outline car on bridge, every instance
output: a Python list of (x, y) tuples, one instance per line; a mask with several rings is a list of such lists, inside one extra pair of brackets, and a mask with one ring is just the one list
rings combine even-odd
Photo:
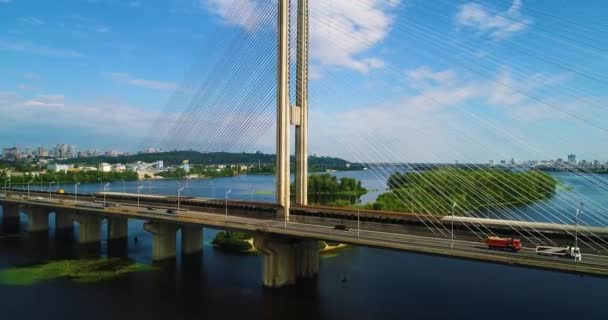
[(348, 231), (349, 229), (349, 227), (345, 225), (341, 224), (334, 226), (334, 230)]

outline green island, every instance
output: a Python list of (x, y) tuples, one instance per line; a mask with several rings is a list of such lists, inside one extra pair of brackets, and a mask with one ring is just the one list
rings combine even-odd
[[(217, 233), (213, 241), (212, 242), (213, 246), (221, 250), (238, 253), (256, 253), (257, 251), (253, 244), (253, 239), (252, 235), (242, 232), (226, 231), (222, 231)], [(347, 245), (329, 241), (318, 241), (320, 253), (330, 253), (347, 247)]]
[(115, 258), (109, 259), (68, 260), (51, 261), (43, 264), (39, 264), (31, 266), (18, 267), (0, 270), (0, 284), (5, 285), (23, 286), (36, 284), (45, 281), (62, 278), (67, 278), (79, 283), (92, 283), (112, 279), (129, 273), (156, 270), (151, 266)]
[(550, 198), (555, 192), (558, 181), (548, 173), (533, 170), (517, 172), (498, 170), (447, 168), (413, 173), (393, 173), (388, 180), (389, 191), (380, 195), (375, 203), (366, 205), (366, 208), (377, 210), (413, 212), (430, 214), (445, 215), (451, 214), (452, 206), (456, 204), (455, 213), (465, 213), (485, 209), (510, 207), (527, 204)]

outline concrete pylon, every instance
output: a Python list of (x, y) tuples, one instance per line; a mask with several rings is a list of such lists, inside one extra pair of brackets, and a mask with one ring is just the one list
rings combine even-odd
[(2, 227), (4, 233), (14, 233), (19, 232), (20, 220), (20, 206), (18, 205), (3, 203), (2, 205), (3, 209), (2, 222)]
[(99, 216), (80, 214), (76, 214), (73, 218), (79, 225), (79, 237), (78, 242), (81, 244), (89, 244), (99, 242), (101, 241), (101, 224), (103, 219)]
[(26, 215), (28, 216), (27, 231), (30, 232), (47, 231), (49, 226), (49, 209), (42, 207), (30, 207), (25, 210)]
[(288, 238), (263, 234), (256, 234), (254, 237), (254, 247), (263, 254), (263, 283), (265, 287), (276, 288), (295, 284), (296, 280), (296, 275), (295, 256), (293, 246), (293, 241)]
[(115, 240), (124, 239), (128, 237), (128, 218), (113, 217), (108, 219), (108, 240)]
[(153, 238), (153, 260), (158, 261), (175, 258), (176, 256), (176, 233), (179, 228), (177, 225), (155, 222), (146, 222), (144, 225), (144, 229), (152, 234)]
[(296, 273), (296, 277), (301, 278), (313, 278), (317, 276), (319, 272), (319, 240), (302, 240), (295, 244), (295, 255)]
[(296, 204), (303, 205), (307, 205), (308, 183), (308, 147), (307, 143), (308, 139), (308, 69), (309, 31), (308, 8), (308, 0), (298, 0), (297, 15), (298, 19), (297, 24), (298, 28), (297, 33), (296, 94), (296, 106), (299, 118), (295, 128), (295, 198)]
[(190, 254), (195, 254), (201, 252), (203, 249), (203, 230), (201, 227), (193, 226), (183, 226), (181, 230), (181, 243), (182, 253), (187, 255)]
[(278, 46), (277, 51), (277, 106), (276, 143), (276, 174), (277, 218), (289, 219), (290, 185), (290, 149), (289, 145), (290, 119), (289, 113), (290, 109), (289, 66), (289, 34), (290, 0), (278, 0), (278, 37), (277, 42)]
[(55, 229), (58, 230), (73, 230), (73, 225), (74, 221), (72, 212), (67, 211), (55, 210)]

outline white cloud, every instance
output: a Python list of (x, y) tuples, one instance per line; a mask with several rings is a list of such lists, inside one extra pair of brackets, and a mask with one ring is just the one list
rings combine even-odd
[[(563, 78), (537, 74), (524, 78), (514, 78), (508, 68), (503, 68), (494, 79), (467, 79), (453, 69), (437, 70), (424, 66), (404, 72), (407, 86), (414, 89), (417, 93), (366, 107), (354, 109), (347, 105), (337, 105), (321, 110), (313, 107), (321, 103), (316, 96), (311, 96), (313, 108), (310, 114), (310, 149), (323, 154), (339, 156), (356, 161), (445, 161), (449, 159), (467, 159), (478, 160), (498, 156), (485, 154), (481, 151), (484, 146), (492, 146), (492, 150), (502, 153), (504, 144), (511, 143), (503, 134), (488, 126), (488, 122), (481, 123), (479, 119), (486, 121), (499, 121), (498, 125), (513, 135), (520, 135), (527, 130), (532, 122), (563, 120), (568, 117), (543, 103), (557, 105), (573, 113), (581, 113), (577, 103), (543, 99), (538, 101), (529, 97), (533, 90), (540, 90), (559, 83)], [(508, 150), (518, 151), (522, 146), (510, 145)], [(499, 82), (518, 89), (520, 93), (506, 87)], [(524, 137), (533, 141), (539, 137)]]
[(26, 24), (35, 25), (42, 25), (46, 23), (42, 20), (38, 18), (34, 17), (25, 17), (18, 19), (22, 22)]
[(532, 22), (531, 18), (524, 17), (521, 13), (521, 9), (523, 5), (522, 0), (513, 0), (512, 4), (506, 11), (498, 12), (490, 12), (487, 7), (476, 3), (468, 3), (461, 6), (456, 18), (456, 25), (477, 30), (481, 34), (486, 35), (495, 40), (501, 40), (526, 29)]
[(105, 26), (100, 26), (95, 29), (96, 32), (101, 33), (106, 33), (110, 31), (110, 28)]
[(83, 55), (81, 53), (73, 50), (59, 49), (28, 43), (12, 42), (8, 42), (0, 40), (0, 49), (9, 51), (18, 52), (23, 52), (32, 54), (49, 56), (60, 57), (67, 57), (71, 58), (80, 57)]
[(129, 6), (132, 7), (138, 7), (142, 5), (143, 4), (139, 1), (131, 1), (130, 3), (129, 1)]
[(149, 80), (136, 78), (127, 73), (119, 72), (103, 72), (102, 74), (103, 76), (119, 83), (122, 83), (140, 87), (158, 90), (175, 90), (179, 87), (175, 82), (166, 82), (153, 80)]
[(4, 115), (2, 130), (12, 130), (26, 126), (33, 126), (37, 128), (59, 128), (65, 130), (77, 130), (80, 135), (87, 135), (94, 134), (102, 137), (139, 138), (148, 133), (149, 126), (158, 118), (158, 113), (131, 106), (113, 102), (99, 102), (99, 98), (94, 102), (87, 102), (83, 103), (71, 102), (62, 94), (44, 95), (21, 101), (18, 96), (11, 93), (0, 93), (0, 113)]
[(33, 81), (38, 81), (42, 79), (42, 76), (36, 73), (32, 72), (25, 72), (20, 75), (25, 79)]
[[(348, 0), (320, 0), (310, 2), (310, 55), (313, 66), (316, 65), (317, 76), (320, 76), (323, 67), (336, 66), (356, 70), (363, 73), (375, 69), (384, 67), (385, 63), (382, 59), (367, 52), (382, 42), (387, 36), (393, 23), (393, 18), (390, 13), (399, 5), (400, 0), (368, 0), (355, 2)], [(228, 0), (199, 0), (202, 6), (222, 18), (224, 22), (230, 25), (236, 25), (250, 31), (259, 23), (274, 27), (275, 19), (262, 20), (258, 12), (267, 5), (264, 0), (248, 0), (244, 1)], [(292, 7), (295, 8), (296, 1), (292, 1)], [(295, 29), (295, 19), (291, 19)], [(238, 10), (234, 8), (238, 2)]]
[(0, 4), (7, 4), (11, 2), (11, 0), (0, 0)]

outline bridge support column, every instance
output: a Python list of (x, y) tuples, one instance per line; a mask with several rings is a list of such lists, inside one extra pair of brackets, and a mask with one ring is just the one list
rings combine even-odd
[(146, 222), (144, 225), (144, 229), (153, 235), (153, 260), (157, 261), (175, 258), (176, 254), (176, 233), (179, 227), (176, 225), (154, 222)]
[(61, 230), (72, 231), (73, 229), (73, 221), (74, 221), (72, 213), (67, 211), (55, 210), (55, 228), (57, 231)]
[(181, 239), (182, 240), (181, 245), (183, 254), (195, 254), (201, 252), (203, 249), (202, 244), (203, 246), (203, 230), (201, 227), (191, 226), (183, 226), (181, 230), (182, 230)]
[(296, 274), (297, 278), (313, 278), (317, 276), (319, 272), (319, 242), (316, 240), (300, 240), (295, 246), (295, 252)]
[(115, 218), (108, 218), (108, 240), (112, 240), (125, 239), (128, 237), (128, 218), (119, 218), (113, 217)]
[(48, 224), (49, 217), (49, 212), (47, 208), (30, 207), (25, 210), (26, 215), (28, 216), (28, 220), (27, 231), (29, 232), (48, 231), (49, 222)]
[(74, 220), (79, 224), (79, 244), (88, 244), (102, 241), (101, 240), (101, 223), (103, 219), (101, 217), (90, 215), (78, 214), (74, 216)]
[(12, 233), (19, 232), (20, 218), (20, 209), (19, 205), (16, 205), (4, 203), (2, 206), (3, 210), (2, 220), (3, 232), (8, 233)]

